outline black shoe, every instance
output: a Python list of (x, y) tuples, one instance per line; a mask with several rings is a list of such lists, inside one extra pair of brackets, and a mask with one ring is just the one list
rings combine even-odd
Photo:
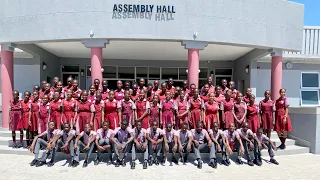
[(132, 162), (131, 165), (131, 169), (135, 169), (135, 162)]
[(209, 164), (209, 166), (213, 168), (217, 168), (217, 165), (216, 161), (210, 161)]
[(38, 162), (38, 160), (34, 159), (30, 164), (30, 166), (35, 166)]
[(75, 161), (71, 160), (68, 165), (68, 167), (72, 167), (74, 163), (74, 162)]
[(187, 155), (183, 156), (182, 160), (183, 158), (182, 162), (185, 163), (187, 162)]
[(270, 161), (272, 163), (276, 165), (280, 165), (279, 164), (275, 159), (271, 158)]
[(147, 163), (148, 165), (147, 161), (144, 161), (143, 165), (143, 169), (147, 169)]
[(164, 165), (166, 161), (166, 156), (164, 156), (161, 162), (162, 165)]
[(109, 159), (106, 164), (109, 165), (113, 164), (112, 163), (111, 159), (110, 161)]
[(12, 146), (13, 150), (14, 149), (18, 147), (17, 144), (14, 143)]
[(36, 167), (38, 167), (42, 166), (46, 164), (46, 161), (38, 161), (38, 164), (37, 162)]
[(153, 160), (151, 159), (150, 158), (148, 162), (149, 166), (152, 166), (153, 164)]
[(119, 167), (120, 166), (120, 162), (122, 162), (118, 159), (115, 164), (115, 167)]
[(88, 166), (88, 162), (86, 161), (84, 161), (83, 165), (83, 169), (84, 168)]
[(239, 158), (237, 158), (236, 162), (240, 165), (244, 164), (243, 163), (241, 159)]
[(231, 165), (226, 161), (228, 160), (223, 160), (222, 163), (223, 164), (226, 166), (227, 166)]
[(228, 164), (228, 167), (231, 163), (229, 159), (226, 159), (226, 163)]
[(98, 159), (97, 158), (94, 162), (94, 165), (97, 166), (99, 164), (100, 160)]
[(24, 145), (20, 144), (16, 147), (19, 148), (24, 147), (22, 146)]
[(52, 167), (54, 164), (54, 162), (52, 161), (48, 162), (47, 165), (48, 167)]
[(172, 163), (174, 163), (178, 165), (179, 164), (176, 158), (174, 157), (172, 157)]
[(122, 159), (120, 164), (124, 167), (126, 166), (126, 163), (124, 159)]
[(202, 169), (202, 161), (200, 160), (198, 160), (197, 168), (200, 169)]
[(79, 162), (75, 161), (74, 160), (72, 168), (73, 167), (77, 167), (79, 164)]
[(158, 166), (159, 165), (159, 161), (157, 156), (154, 161), (154, 164)]
[(248, 160), (247, 163), (249, 166), (254, 166), (254, 162), (253, 164), (252, 160)]
[(261, 166), (262, 164), (263, 163), (259, 160), (255, 159), (254, 162), (254, 164), (258, 165), (256, 166)]

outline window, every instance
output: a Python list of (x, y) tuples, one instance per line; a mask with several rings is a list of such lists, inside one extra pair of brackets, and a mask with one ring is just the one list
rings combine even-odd
[(117, 78), (116, 76), (117, 74), (116, 67), (114, 66), (103, 66), (104, 71), (103, 74), (103, 78)]
[(315, 72), (316, 73), (310, 72), (302, 72), (301, 75), (301, 87), (304, 88), (319, 88), (319, 73)]
[(208, 77), (208, 68), (200, 68), (199, 79), (207, 79)]
[(233, 75), (232, 69), (215, 69), (215, 75)]
[(304, 106), (304, 105), (315, 106), (319, 105), (319, 91), (317, 90), (301, 90), (301, 105)]
[(188, 79), (187, 68), (179, 68), (179, 80), (187, 80)]
[(135, 68), (133, 67), (118, 67), (118, 79), (135, 79)]
[(169, 78), (178, 79), (178, 68), (162, 68), (162, 79), (166, 80), (167, 79)]
[(301, 106), (319, 106), (319, 89), (320, 91), (319, 82), (319, 73), (317, 72), (302, 72), (301, 75)]
[(150, 67), (149, 68), (149, 79), (154, 80), (159, 80), (160, 78), (160, 68)]

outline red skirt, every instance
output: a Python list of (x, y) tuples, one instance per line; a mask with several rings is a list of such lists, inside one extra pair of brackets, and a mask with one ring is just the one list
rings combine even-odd
[(224, 125), (224, 129), (225, 127), (226, 129), (230, 127), (229, 126), (230, 124), (235, 122), (234, 117), (232, 111), (225, 111), (224, 114), (225, 121)]
[(273, 125), (273, 112), (265, 112), (261, 114), (262, 129), (263, 128), (265, 130), (270, 130), (274, 128)]
[(28, 118), (29, 118), (29, 114), (28, 112), (24, 112), (21, 114), (21, 118), (19, 122), (18, 123), (17, 127), (19, 130), (28, 129), (29, 129)]
[(212, 129), (213, 125), (214, 121), (215, 122), (219, 123), (218, 120), (217, 114), (207, 114), (205, 118), (206, 127), (205, 125), (205, 127), (208, 132), (210, 129)]
[(252, 116), (247, 116), (247, 121), (249, 125), (249, 128), (253, 131), (251, 132), (256, 133), (258, 128), (260, 127), (259, 118), (258, 120), (258, 115), (254, 115)]
[(38, 126), (39, 128), (38, 123), (39, 123), (38, 120), (39, 122), (38, 112), (31, 112), (31, 120), (30, 118), (31, 123), (30, 127), (30, 131), (38, 131)]
[(286, 123), (284, 125), (283, 121), (284, 115), (284, 110), (283, 112), (281, 111), (277, 111), (276, 114), (275, 126), (274, 129), (277, 133), (285, 131), (292, 131), (292, 126), (290, 118), (289, 114), (286, 119)]
[(10, 120), (11, 118), (11, 124), (9, 126), (9, 130), (14, 131), (20, 130), (20, 127), (19, 129), (18, 125), (21, 120), (21, 112), (19, 111), (11, 111), (11, 115)]
[(39, 118), (39, 132), (40, 130), (39, 134), (47, 130), (48, 128), (48, 117), (44, 117), (46, 118)]
[(76, 128), (77, 132), (80, 133), (83, 131), (84, 131), (85, 126), (86, 124), (90, 124), (90, 120), (91, 112), (79, 112), (78, 117), (77, 115)]
[(173, 123), (174, 117), (174, 115), (172, 111), (164, 111), (162, 114), (162, 122), (163, 128), (165, 128), (167, 123), (171, 122), (172, 123)]
[(61, 116), (60, 112), (56, 111), (53, 111), (50, 117), (51, 119), (51, 121), (55, 122), (55, 129), (61, 129)]
[(105, 115), (105, 120), (108, 121), (109, 121), (110, 129), (114, 130), (115, 128), (119, 127), (119, 118), (117, 112), (113, 112)]
[(194, 109), (196, 110), (192, 110), (190, 114), (191, 114), (190, 120), (191, 122), (190, 127), (194, 129), (196, 129), (197, 122), (201, 121), (201, 110), (199, 109)]
[[(71, 111), (67, 111), (63, 113), (62, 116), (62, 122), (65, 123), (72, 123), (74, 119), (75, 112)], [(70, 125), (73, 126), (73, 124)]]
[(102, 113), (100, 112), (98, 113), (96, 113), (94, 117), (94, 121), (93, 119), (94, 123), (93, 121), (94, 127), (93, 126), (95, 132), (96, 131), (97, 131), (99, 128), (100, 130), (102, 118)]

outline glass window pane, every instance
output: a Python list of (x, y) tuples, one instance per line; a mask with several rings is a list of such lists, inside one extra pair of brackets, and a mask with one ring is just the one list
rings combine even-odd
[(149, 79), (156, 79), (156, 80), (160, 79), (160, 68), (149, 67)]
[(186, 73), (187, 68), (179, 68), (179, 80), (187, 80), (188, 79), (187, 72)]
[(302, 73), (302, 87), (319, 87), (319, 80), (318, 73)]
[(148, 68), (146, 67), (137, 67), (136, 70), (136, 77), (143, 78), (147, 78), (148, 76)]
[(199, 80), (199, 84), (198, 87), (199, 89), (203, 87), (207, 82), (207, 80)]
[(215, 69), (215, 75), (232, 75), (232, 69)]
[(103, 74), (103, 78), (116, 78), (116, 67), (114, 66), (103, 66), (104, 71)]
[(224, 79), (228, 80), (226, 81), (229, 82), (233, 79), (229, 76), (230, 77), (226, 76), (228, 77), (220, 76), (217, 77), (216, 75), (215, 80), (216, 80), (215, 83), (217, 85), (222, 86), (221, 81)]
[(79, 66), (62, 66), (62, 72), (79, 72), (80, 70), (79, 71)]
[(162, 79), (167, 79), (169, 78), (178, 79), (178, 68), (162, 68)]
[(318, 105), (319, 103), (318, 95), (318, 91), (301, 91), (301, 96), (302, 104), (305, 105)]
[(135, 72), (134, 67), (118, 67), (118, 78), (121, 79), (134, 79), (135, 77)]
[(208, 78), (208, 68), (200, 68), (199, 78)]
[(91, 73), (90, 68), (92, 67), (88, 66), (87, 65), (86, 74), (87, 76), (91, 76)]

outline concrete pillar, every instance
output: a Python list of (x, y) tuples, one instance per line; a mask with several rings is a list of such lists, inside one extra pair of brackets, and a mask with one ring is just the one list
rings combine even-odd
[(277, 50), (271, 53), (272, 58), (271, 63), (271, 97), (274, 101), (280, 97), (279, 92), (282, 87), (282, 52), (281, 50)]

